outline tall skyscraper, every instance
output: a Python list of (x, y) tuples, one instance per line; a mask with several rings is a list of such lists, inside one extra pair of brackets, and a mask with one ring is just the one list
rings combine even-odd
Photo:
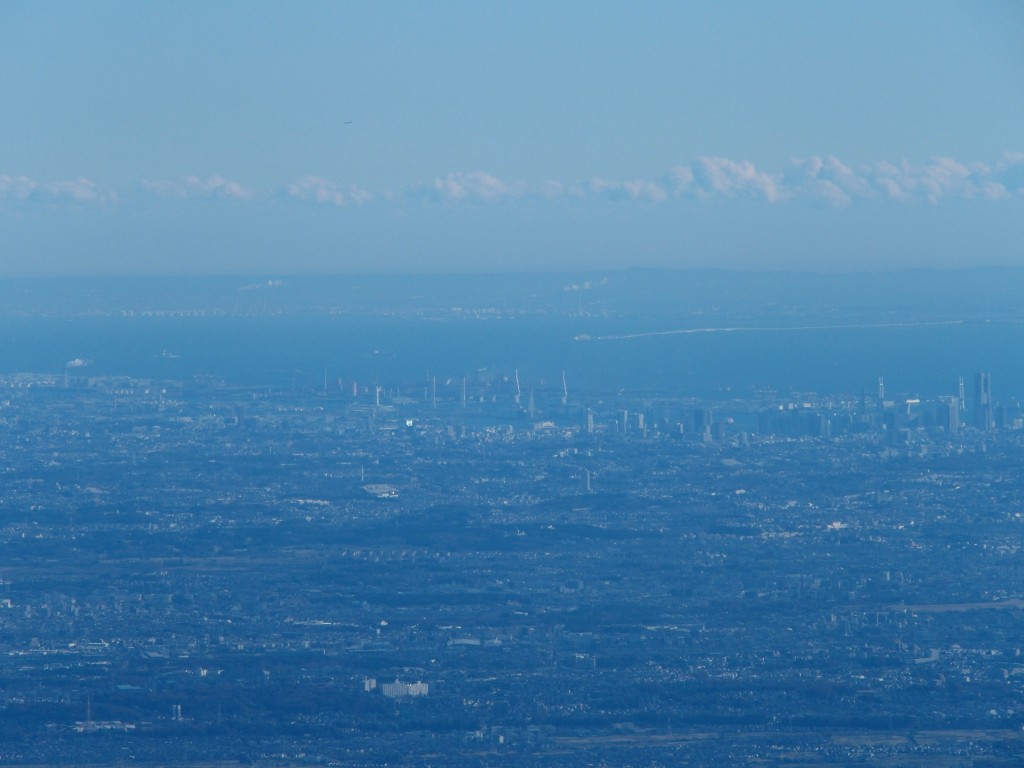
[(959, 417), (960, 413), (959, 402), (959, 398), (955, 396), (944, 398), (940, 398), (936, 407), (936, 425), (943, 429), (950, 435), (956, 435), (959, 431)]
[(710, 441), (712, 434), (712, 415), (710, 410), (705, 408), (699, 408), (694, 410), (693, 415), (693, 423), (694, 431), (698, 438), (705, 441)]
[(986, 372), (975, 373), (974, 385), (973, 414), (974, 427), (986, 431), (991, 429), (993, 425), (993, 406), (991, 392), (991, 374)]

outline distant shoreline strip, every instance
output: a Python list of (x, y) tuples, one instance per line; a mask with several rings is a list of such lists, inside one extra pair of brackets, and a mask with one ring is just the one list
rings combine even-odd
[(627, 340), (651, 337), (674, 335), (714, 333), (759, 332), (833, 330), (867, 329), (888, 328), (961, 325), (964, 320), (951, 320), (947, 321), (935, 321), (830, 325), (763, 327), (720, 327), (698, 328), (593, 336), (586, 334), (579, 334), (574, 337), (574, 341), (608, 341)]

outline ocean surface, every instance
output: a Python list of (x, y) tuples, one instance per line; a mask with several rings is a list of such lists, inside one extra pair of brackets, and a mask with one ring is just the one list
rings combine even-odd
[(229, 385), (315, 389), (355, 381), (421, 394), (427, 380), (501, 380), (517, 371), (524, 388), (560, 392), (563, 371), (572, 392), (631, 392), (707, 398), (750, 395), (758, 392), (841, 394), (874, 393), (882, 376), (888, 393), (927, 396), (956, 393), (958, 376), (964, 376), (969, 392), (975, 371), (991, 371), (995, 401), (1011, 405), (1024, 395), (1024, 323), (1013, 320), (934, 321), (902, 323), (828, 322), (707, 325), (674, 317), (608, 317), (532, 316), (501, 318), (428, 318), (416, 316), (276, 315), (225, 315), (195, 316), (0, 316), (0, 373), (32, 372), (82, 377), (125, 376), (181, 381), (215, 376)]

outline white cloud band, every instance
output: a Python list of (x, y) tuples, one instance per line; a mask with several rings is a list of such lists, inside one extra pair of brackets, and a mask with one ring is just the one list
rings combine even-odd
[(82, 178), (49, 182), (40, 182), (25, 176), (14, 177), (0, 174), (0, 200), (77, 203), (95, 204), (116, 200), (116, 194), (102, 189), (91, 180)]
[[(399, 204), (404, 201), (423, 200), (455, 205), (473, 202), (490, 203), (523, 199), (545, 200), (598, 198), (613, 201), (661, 204), (677, 200), (752, 199), (775, 205), (814, 201), (841, 208), (863, 200), (919, 201), (937, 205), (945, 200), (997, 200), (1024, 196), (1024, 152), (1004, 152), (996, 161), (966, 163), (947, 157), (937, 157), (917, 166), (905, 160), (897, 162), (882, 161), (854, 167), (834, 156), (793, 158), (782, 170), (768, 170), (748, 161), (715, 156), (698, 157), (689, 164), (673, 166), (661, 178), (617, 180), (596, 176), (587, 181), (509, 181), (482, 170), (452, 171), (429, 182), (410, 185), (403, 193), (373, 192), (354, 184), (343, 185), (315, 175), (302, 176), (283, 187), (284, 195), (296, 201), (342, 208), (365, 205), (377, 199)], [(0, 203), (97, 204), (120, 201), (119, 195), (86, 178), (43, 182), (24, 176), (0, 175)], [(215, 175), (204, 178), (189, 175), (176, 180), (141, 181), (143, 191), (167, 200), (258, 200), (262, 195), (239, 182)]]

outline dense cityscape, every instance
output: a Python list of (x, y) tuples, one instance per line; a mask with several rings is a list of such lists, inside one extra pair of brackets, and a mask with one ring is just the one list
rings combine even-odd
[(1015, 764), (1024, 757), (1021, 540), (1024, 437), (1020, 410), (998, 398), (998, 382), (980, 372), (933, 401), (886, 391), (884, 381), (857, 395), (759, 395), (723, 400), (573, 391), (567, 381), (526, 387), (514, 369), (391, 386), (336, 380), (305, 388), (236, 388), (219, 381), (166, 381), (84, 375), (72, 366), (63, 375), (8, 374), (0, 383), (4, 470), (0, 579), (0, 763), (12, 764), (488, 765), (821, 765), (843, 763), (946, 766)]
[(221, 2), (9, 0), (0, 4), (0, 507), (0, 768), (678, 768), (1002, 768), (1024, 763), (1024, 2), (586, 2)]

